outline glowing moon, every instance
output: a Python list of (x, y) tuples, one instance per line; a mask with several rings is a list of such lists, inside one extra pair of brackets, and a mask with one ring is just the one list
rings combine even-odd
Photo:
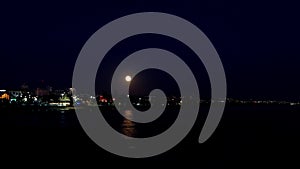
[(125, 78), (126, 81), (129, 82), (132, 80), (131, 76), (127, 75)]

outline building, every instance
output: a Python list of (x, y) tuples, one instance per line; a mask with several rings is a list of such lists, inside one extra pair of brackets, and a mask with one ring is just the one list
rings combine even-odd
[(38, 96), (48, 96), (50, 92), (48, 89), (37, 88), (35, 93), (37, 97)]
[(9, 93), (5, 90), (0, 90), (0, 103), (8, 103), (10, 99), (10, 97)]

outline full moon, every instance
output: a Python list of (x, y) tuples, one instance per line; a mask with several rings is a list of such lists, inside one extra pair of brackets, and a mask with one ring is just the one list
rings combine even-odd
[(129, 82), (132, 80), (131, 76), (127, 75), (125, 78), (126, 81)]

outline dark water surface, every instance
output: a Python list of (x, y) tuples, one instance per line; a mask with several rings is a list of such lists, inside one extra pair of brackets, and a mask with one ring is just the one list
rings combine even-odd
[[(273, 105), (227, 105), (222, 121), (216, 131), (210, 139), (202, 145), (197, 142), (205, 116), (199, 115), (198, 119), (193, 129), (182, 142), (169, 151), (160, 155), (154, 157), (142, 159), (132, 159), (121, 157), (111, 154), (99, 147), (85, 134), (78, 121), (74, 110), (58, 110), (23, 108), (1, 108), (0, 112), (1, 150), (1, 163), (11, 165), (9, 166), (21, 165), (25, 167), (33, 166), (39, 163), (57, 166), (65, 165), (70, 167), (82, 164), (87, 166), (94, 165), (104, 169), (104, 163), (113, 167), (120, 164), (124, 168), (149, 168), (158, 167), (163, 164), (170, 166), (176, 166), (183, 165), (187, 168), (244, 168), (277, 167), (281, 166), (287, 168), (299, 168), (300, 146), (300, 107), (295, 106)], [(167, 120), (159, 125), (147, 126), (138, 126), (130, 121), (119, 118), (110, 119), (110, 124), (118, 131), (127, 135), (137, 137), (144, 137), (164, 131), (170, 125), (164, 125), (171, 123)], [(106, 112), (113, 112), (116, 110), (106, 110)], [(130, 111), (126, 113), (130, 116)]]

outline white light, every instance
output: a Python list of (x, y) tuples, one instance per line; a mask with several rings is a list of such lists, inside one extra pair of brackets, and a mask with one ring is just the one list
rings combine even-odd
[(0, 92), (6, 92), (6, 90), (0, 90)]
[(127, 75), (125, 78), (126, 81), (129, 82), (132, 80), (131, 76)]

